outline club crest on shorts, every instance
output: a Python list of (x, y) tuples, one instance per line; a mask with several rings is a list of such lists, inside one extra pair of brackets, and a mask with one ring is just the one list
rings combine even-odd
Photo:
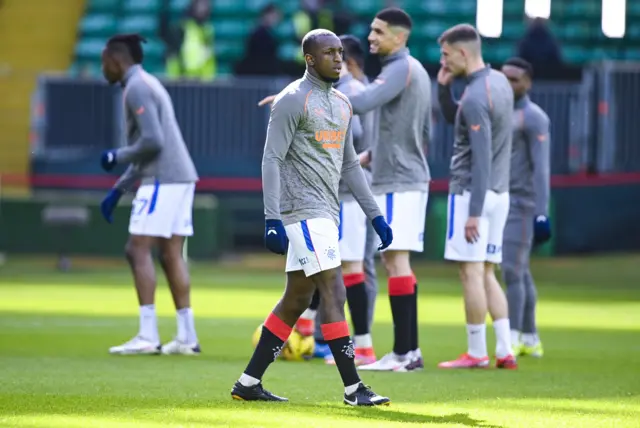
[(337, 257), (336, 250), (336, 249), (331, 247), (327, 249), (325, 249), (325, 254), (329, 259), (333, 261)]

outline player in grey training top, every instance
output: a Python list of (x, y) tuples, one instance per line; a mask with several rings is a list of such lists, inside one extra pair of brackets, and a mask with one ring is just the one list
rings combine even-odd
[(276, 97), (271, 110), (262, 165), (265, 212), (265, 245), (273, 252), (286, 255), (287, 286), (282, 298), (264, 323), (260, 339), (250, 362), (231, 392), (233, 398), (242, 400), (287, 401), (264, 390), (261, 385), (261, 378), (270, 364), (279, 354), (299, 316), (307, 309), (315, 289), (319, 288), (323, 323), (321, 327), (345, 386), (344, 403), (353, 406), (366, 406), (388, 404), (390, 399), (375, 394), (361, 382), (354, 365), (354, 351), (344, 313), (345, 294), (344, 285), (338, 275), (341, 262), (338, 241), (339, 210), (338, 187), (341, 176), (374, 226), (382, 241), (381, 249), (387, 247), (393, 239), (391, 230), (384, 220), (371, 194), (354, 148), (351, 134), (352, 122), (351, 106), (346, 97), (331, 86), (338, 79), (342, 64), (342, 45), (337, 36), (328, 30), (314, 30), (305, 36), (302, 45), (307, 67), (304, 77), (291, 84)]
[(359, 367), (363, 370), (410, 371), (424, 367), (418, 343), (418, 331), (416, 281), (410, 262), (410, 252), (422, 252), (424, 247), (424, 231), (430, 174), (424, 152), (430, 133), (431, 99), (431, 85), (429, 76), (420, 63), (410, 55), (406, 45), (412, 28), (412, 18), (403, 10), (396, 8), (388, 8), (379, 12), (372, 22), (369, 36), (370, 52), (381, 56), (382, 68), (381, 74), (363, 91), (349, 98), (356, 114), (362, 114), (380, 108), (376, 145), (372, 151), (372, 190), (381, 209), (394, 229), (394, 242), (382, 256), (388, 276), (388, 289), (394, 324), (394, 341), (393, 350), (374, 363)]
[[(103, 76), (112, 84), (119, 83), (123, 86), (123, 105), (128, 146), (104, 152), (101, 161), (104, 169), (110, 172), (118, 163), (129, 166), (102, 203), (101, 208), (104, 217), (111, 223), (113, 211), (124, 192), (131, 191), (135, 182), (142, 181), (134, 198), (129, 227), (130, 236), (126, 248), (127, 258), (131, 266), (140, 306), (140, 331), (130, 342), (109, 349), (112, 354), (154, 353), (198, 355), (200, 349), (195, 330), (190, 299), (190, 287), (188, 271), (182, 252), (185, 237), (193, 235), (192, 218), (192, 207), (196, 182), (198, 177), (176, 120), (170, 96), (158, 80), (144, 71), (140, 65), (143, 59), (142, 38), (136, 35), (117, 35), (108, 41), (102, 55)], [(156, 282), (151, 250), (156, 245), (162, 257), (160, 261), (170, 287), (177, 312), (178, 333), (174, 340), (160, 347), (154, 304)]]
[(532, 68), (530, 64), (519, 58), (510, 58), (503, 66), (502, 70), (509, 80), (513, 89), (515, 98), (515, 111), (513, 129), (513, 145), (511, 161), (510, 210), (504, 234), (502, 273), (506, 285), (514, 354), (541, 357), (543, 353), (542, 345), (538, 337), (535, 320), (537, 294), (529, 266), (529, 262), (532, 244), (545, 242), (550, 238), (549, 215), (550, 146), (549, 119), (543, 110), (529, 99), (528, 92), (531, 87)]
[(440, 368), (459, 368), (486, 367), (489, 363), (486, 344), (485, 323), (487, 308), (491, 314), (496, 332), (496, 366), (500, 368), (516, 368), (517, 364), (511, 350), (510, 331), (506, 298), (495, 276), (495, 265), (502, 262), (502, 239), (509, 208), (509, 175), (512, 138), (513, 94), (505, 75), (486, 66), (482, 58), (480, 37), (475, 28), (464, 23), (447, 30), (439, 39), (442, 54), (441, 61), (448, 74), (467, 78), (467, 87), (458, 107), (455, 122), (455, 137), (451, 169), (447, 240), (445, 246), (445, 258), (459, 263), (460, 277), (463, 283), (468, 335), (468, 351), (457, 359), (441, 363)]

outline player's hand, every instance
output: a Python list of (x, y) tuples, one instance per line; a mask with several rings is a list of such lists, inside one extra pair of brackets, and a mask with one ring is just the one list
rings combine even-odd
[(265, 222), (265, 245), (270, 251), (284, 256), (288, 246), (288, 238), (283, 224), (281, 220), (271, 220), (267, 219)]
[(363, 152), (358, 155), (359, 159), (360, 166), (363, 167), (367, 167), (371, 162), (371, 151), (367, 150), (368, 151)]
[(101, 164), (102, 168), (106, 171), (111, 171), (117, 164), (116, 154), (116, 150), (107, 150), (102, 153), (101, 160)]
[(442, 66), (439, 71), (437, 75), (437, 80), (440, 85), (446, 86), (450, 84), (453, 80), (453, 74), (444, 66)]
[(537, 245), (545, 243), (550, 240), (552, 235), (550, 221), (548, 217), (544, 215), (540, 215), (534, 218), (534, 244)]
[(102, 202), (100, 207), (102, 215), (109, 224), (113, 222), (112, 215), (114, 210), (123, 194), (121, 190), (114, 188), (110, 190), (110, 191)]
[(477, 242), (480, 236), (479, 231), (479, 217), (469, 217), (465, 225), (465, 238), (468, 243), (473, 243)]
[(393, 235), (391, 227), (387, 223), (383, 216), (378, 216), (372, 220), (372, 224), (375, 231), (381, 240), (381, 244), (378, 246), (378, 250), (383, 250), (390, 246), (393, 240)]
[(269, 95), (261, 100), (260, 102), (259, 100), (258, 106), (264, 106), (264, 105), (273, 103), (276, 97), (276, 95)]

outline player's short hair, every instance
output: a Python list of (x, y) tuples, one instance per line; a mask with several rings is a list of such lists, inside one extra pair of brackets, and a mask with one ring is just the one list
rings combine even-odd
[(412, 19), (409, 14), (402, 9), (394, 7), (390, 7), (382, 10), (377, 13), (375, 17), (376, 18), (382, 21), (385, 21), (389, 26), (398, 27), (411, 31), (413, 24)]
[(320, 37), (333, 35), (337, 37), (332, 31), (324, 29), (316, 29), (307, 33), (304, 37), (302, 41), (302, 50), (304, 55), (308, 54), (312, 54), (312, 52), (315, 48)]
[(130, 56), (134, 64), (141, 64), (143, 60), (144, 56), (142, 45), (142, 43), (146, 43), (146, 39), (138, 34), (119, 34), (110, 38), (107, 42), (107, 49), (113, 52), (123, 53)]
[(351, 35), (341, 35), (340, 38), (344, 51), (343, 55), (343, 59), (351, 58), (357, 63), (360, 68), (363, 68), (365, 60), (365, 51), (363, 45), (359, 39), (355, 36)]
[(515, 67), (523, 70), (528, 77), (533, 77), (533, 68), (531, 64), (527, 61), (522, 58), (518, 57), (513, 57), (506, 60), (503, 65), (507, 65)]
[(478, 32), (475, 27), (469, 24), (459, 24), (450, 28), (444, 32), (442, 34), (438, 39), (438, 43), (441, 45), (445, 43), (452, 44), (463, 42), (480, 42), (480, 36)]

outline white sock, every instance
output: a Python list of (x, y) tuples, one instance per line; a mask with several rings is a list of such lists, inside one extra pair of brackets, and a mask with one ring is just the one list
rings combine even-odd
[(520, 338), (521, 332), (517, 330), (513, 330), (512, 328), (511, 333), (511, 343), (514, 348), (520, 344)]
[(538, 335), (535, 333), (523, 333), (522, 336), (522, 343), (526, 345), (527, 346), (535, 346), (539, 341)]
[(143, 337), (143, 338), (152, 342), (159, 342), (159, 338), (157, 324), (157, 320), (155, 310), (155, 305), (151, 304), (152, 305), (144, 305), (140, 306), (139, 329), (139, 336)]
[(480, 358), (487, 357), (486, 334), (486, 324), (467, 324), (468, 348), (468, 355), (475, 358)]
[(510, 325), (508, 317), (503, 319), (495, 320), (493, 323), (494, 328), (496, 337), (496, 358), (503, 358), (507, 356), (512, 354), (511, 337)]
[(240, 378), (239, 380), (240, 384), (241, 384), (246, 387), (250, 387), (256, 385), (260, 383), (260, 380), (248, 375), (243, 373)]
[(354, 338), (354, 344), (355, 348), (370, 348), (373, 346), (372, 343), (372, 339), (371, 334), (367, 334), (363, 335), (355, 335)]
[(314, 310), (307, 308), (300, 317), (301, 319), (310, 320), (315, 320), (317, 311), (318, 310)]
[(361, 383), (361, 382), (356, 383), (356, 384), (348, 386), (345, 387), (345, 393), (346, 395), (350, 395), (356, 392)]
[(198, 340), (195, 329), (194, 318), (192, 309), (190, 307), (177, 310), (177, 337), (178, 341), (185, 343), (192, 344), (198, 343)]
[(413, 353), (412, 357), (416, 359), (421, 358), (422, 358), (421, 350), (418, 347), (417, 349), (413, 351)]

